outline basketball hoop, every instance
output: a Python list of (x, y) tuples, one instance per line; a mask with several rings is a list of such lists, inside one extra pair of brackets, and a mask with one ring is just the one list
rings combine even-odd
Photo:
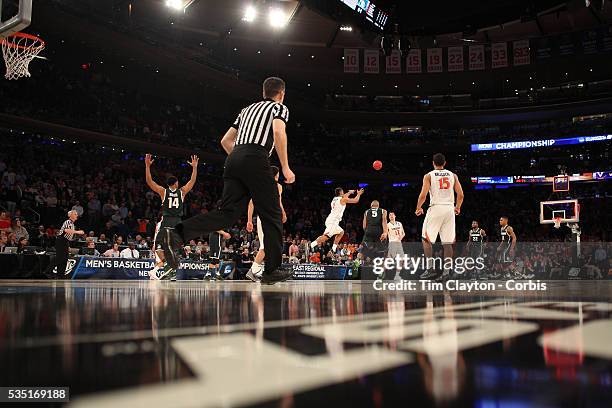
[(6, 66), (6, 70), (5, 79), (14, 80), (24, 77), (31, 77), (30, 73), (28, 69), (30, 61), (39, 54), (45, 47), (45, 42), (36, 36), (20, 32), (17, 32), (0, 40), (2, 44), (2, 51)]
[(554, 221), (554, 228), (559, 229), (561, 225), (561, 219), (562, 221), (561, 217), (555, 217), (553, 221)]

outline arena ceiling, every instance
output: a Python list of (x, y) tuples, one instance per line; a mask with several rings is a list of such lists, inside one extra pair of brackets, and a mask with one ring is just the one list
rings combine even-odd
[[(234, 46), (244, 43), (267, 43), (298, 47), (369, 47), (377, 43), (382, 32), (362, 19), (339, 0), (139, 0), (53, 0), (59, 3), (86, 13), (91, 17), (109, 20), (127, 29), (138, 27), (171, 32), (182, 40), (204, 42), (213, 46), (231, 41)], [(399, 31), (410, 36), (415, 43), (422, 47), (431, 46), (434, 40), (441, 46), (454, 45), (465, 39), (486, 42), (549, 35), (597, 26), (612, 19), (612, 7), (604, 7), (604, 1), (594, 1), (591, 7), (585, 7), (585, 0), (574, 0), (567, 2), (556, 0), (515, 0), (409, 1), (375, 0), (376, 4), (390, 14), (387, 31), (392, 31), (397, 23)], [(289, 20), (285, 26), (277, 30), (269, 26), (267, 13), (272, 8), (282, 9)], [(244, 21), (245, 9), (250, 5), (258, 12), (253, 22)], [(188, 4), (185, 10), (176, 10), (167, 6), (168, 1)], [(341, 25), (350, 25), (355, 29), (351, 32), (339, 31)]]
[[(317, 98), (342, 84), (345, 92), (384, 95), (459, 93), (472, 90), (474, 86), (482, 86), (484, 92), (499, 90), (500, 73), (491, 71), (462, 73), (448, 78), (433, 75), (403, 76), (399, 79), (383, 75), (367, 77), (367, 89), (362, 75), (348, 76), (342, 73), (342, 56), (344, 47), (371, 48), (378, 46), (382, 32), (362, 20), (339, 0), (266, 1), (228, 0), (171, 0), (190, 3), (184, 12), (167, 6), (167, 0), (54, 0), (35, 4), (32, 28), (45, 38), (51, 35), (74, 42), (68, 48), (72, 61), (88, 62), (100, 55), (114, 54), (118, 70), (136, 65), (177, 78), (182, 77), (187, 85), (196, 81), (205, 86), (234, 86), (251, 97), (259, 92), (259, 80), (270, 74), (282, 75), (294, 88)], [(413, 44), (421, 48), (464, 44), (465, 40), (480, 43), (539, 37), (595, 27), (612, 21), (612, 7), (585, 6), (584, 0), (567, 2), (552, 0), (527, 1), (523, 0), (414, 2), (380, 0), (375, 2), (392, 13), (391, 26), (396, 21), (401, 32), (411, 36)], [(535, 66), (501, 74), (506, 78), (512, 77), (507, 89), (542, 85), (553, 74), (544, 67), (541, 75), (535, 72), (539, 67)], [(283, 28), (271, 28), (266, 13), (271, 8), (281, 8), (289, 19)], [(244, 21), (245, 9), (250, 3), (257, 8), (259, 14), (253, 22)], [(212, 67), (227, 75), (203, 73), (201, 63)], [(50, 41), (47, 53), (59, 51), (57, 45)], [(590, 69), (592, 61), (583, 61), (581, 71)], [(354, 27), (352, 32), (339, 30), (343, 24)], [(607, 67), (595, 68), (595, 74), (605, 71)], [(237, 76), (248, 81), (234, 84)], [(572, 74), (572, 69), (564, 65), (561, 69)], [(532, 76), (539, 81), (532, 84)]]

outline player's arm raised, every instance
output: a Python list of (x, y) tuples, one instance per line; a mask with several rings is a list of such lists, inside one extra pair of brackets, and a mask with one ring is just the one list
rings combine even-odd
[(355, 204), (359, 202), (361, 196), (364, 192), (364, 191), (363, 187), (361, 189), (357, 191), (355, 197), (351, 198), (349, 197), (353, 192), (353, 190), (351, 190), (347, 193), (345, 194), (341, 200), (344, 204)]
[(249, 202), (247, 212), (247, 223), (246, 228), (248, 232), (252, 232), (253, 230), (253, 218), (254, 206), (252, 198)]
[(382, 220), (382, 224), (383, 232), (380, 238), (381, 241), (383, 241), (387, 238), (388, 234), (387, 212), (387, 211), (383, 209), (382, 212), (383, 219)]
[(421, 191), (418, 198), (415, 213), (418, 216), (422, 215), (423, 211), (422, 207), (426, 199), (428, 191), (429, 191), (431, 183), (431, 178), (429, 174), (426, 174), (423, 179), (423, 183)]
[(187, 162), (192, 168), (192, 172), (190, 180), (184, 185), (181, 189), (184, 195), (188, 194), (193, 188), (196, 182), (197, 176), (197, 166), (198, 168), (199, 159), (197, 155), (192, 155), (191, 158), (191, 162)]
[(159, 195), (163, 199), (164, 192), (164, 188), (159, 185), (153, 180), (150, 167), (154, 161), (151, 154), (145, 154), (145, 170), (146, 182), (150, 189)]
[(455, 213), (457, 215), (459, 215), (464, 198), (464, 193), (462, 187), (458, 178), (456, 174), (454, 174), (455, 181), (454, 186), (455, 193), (457, 194), (456, 200)]

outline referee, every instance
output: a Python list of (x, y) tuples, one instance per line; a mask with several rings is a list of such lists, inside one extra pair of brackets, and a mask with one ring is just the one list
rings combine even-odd
[(57, 233), (55, 246), (56, 252), (56, 260), (55, 264), (57, 267), (57, 273), (56, 278), (61, 279), (65, 274), (68, 262), (69, 246), (69, 241), (72, 240), (74, 235), (85, 235), (84, 230), (76, 230), (74, 222), (78, 219), (78, 214), (76, 210), (72, 210), (67, 213), (68, 218), (62, 225)]
[(286, 125), (289, 115), (288, 109), (283, 103), (285, 95), (285, 83), (281, 78), (271, 77), (263, 82), (263, 100), (252, 104), (244, 108), (221, 140), (221, 145), (228, 154), (224, 169), (224, 187), (220, 206), (217, 210), (195, 216), (182, 222), (162, 237), (162, 245), (168, 265), (173, 268), (177, 267), (183, 242), (196, 238), (207, 232), (217, 231), (231, 226), (244, 213), (251, 197), (262, 222), (266, 252), (266, 262), (261, 283), (273, 284), (291, 278), (292, 270), (280, 268), (282, 259), (282, 220), (278, 188), (273, 176), (269, 159), (271, 152), (276, 151), (286, 183), (294, 183), (295, 176), (288, 163)]

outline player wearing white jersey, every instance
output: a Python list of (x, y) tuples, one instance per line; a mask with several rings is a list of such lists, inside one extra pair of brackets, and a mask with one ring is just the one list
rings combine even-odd
[(360, 198), (364, 191), (363, 189), (358, 190), (353, 198), (349, 198), (355, 191), (350, 189), (346, 194), (342, 188), (336, 188), (335, 191), (336, 196), (332, 200), (330, 213), (326, 219), (325, 224), (326, 228), (323, 234), (310, 244), (313, 250), (317, 245), (321, 245), (331, 238), (335, 236), (334, 243), (331, 249), (335, 252), (340, 241), (345, 231), (338, 225), (341, 221), (347, 204), (355, 204), (359, 202)]
[[(403, 257), (404, 253), (402, 245), (402, 241), (405, 236), (404, 229), (402, 223), (396, 220), (396, 216), (394, 212), (390, 212), (389, 215), (390, 222), (387, 224), (389, 244), (388, 251), (388, 258), (395, 258), (398, 256)], [(399, 271), (396, 271), (395, 279), (399, 278)]]
[[(432, 243), (436, 241), (439, 235), (443, 246), (445, 259), (452, 258), (452, 245), (455, 240), (455, 215), (460, 214), (460, 209), (464, 198), (464, 194), (460, 183), (456, 175), (450, 171), (445, 169), (446, 161), (444, 155), (438, 153), (433, 156), (433, 164), (434, 170), (426, 174), (423, 179), (423, 185), (417, 203), (415, 214), (420, 217), (424, 212), (422, 208), (428, 194), (430, 199), (429, 207), (423, 224), (422, 233), (423, 248), (426, 258), (432, 258)], [(436, 273), (429, 269), (420, 278), (429, 279)], [(444, 270), (442, 278), (449, 276), (450, 270)], [(455, 192), (457, 196), (455, 204)]]

